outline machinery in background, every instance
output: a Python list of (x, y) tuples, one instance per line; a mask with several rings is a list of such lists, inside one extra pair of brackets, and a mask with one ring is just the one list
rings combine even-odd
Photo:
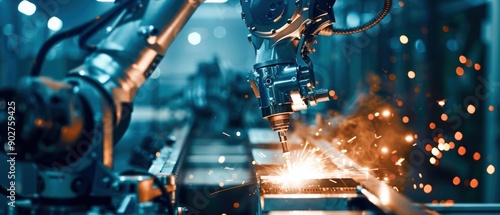
[[(5, 89), (0, 94), (1, 126), (7, 126), (7, 105), (14, 101), (17, 118), (13, 127), (17, 133), (15, 145), (7, 143), (5, 152), (2, 157), (15, 156), (19, 165), (18, 171), (23, 174), (16, 183), (23, 185), (17, 197), (24, 200), (15, 208), (8, 207), (8, 213), (32, 214), (105, 213), (184, 213), (183, 209), (178, 207), (176, 182), (187, 146), (181, 141), (162, 147), (156, 157), (161, 159), (159, 169), (151, 168), (149, 172), (129, 171), (119, 174), (113, 172), (113, 148), (129, 125), (133, 99), (137, 92), (154, 70), (178, 33), (202, 1), (186, 0), (182, 1), (166, 0), (148, 1), (122, 0), (112, 9), (98, 18), (52, 37), (43, 46), (36, 60), (30, 77), (24, 78), (16, 89)], [(272, 128), (279, 133), (282, 151), (287, 159), (289, 153), (286, 134), (290, 123), (289, 116), (294, 111), (306, 109), (310, 105), (327, 100), (327, 90), (316, 88), (312, 64), (307, 56), (314, 51), (315, 36), (360, 32), (376, 24), (386, 15), (391, 6), (391, 0), (385, 0), (384, 10), (367, 24), (355, 29), (340, 30), (332, 28), (334, 0), (271, 0), (241, 1), (243, 19), (251, 33), (250, 39), (256, 51), (256, 63), (249, 82), (259, 102), (263, 117), (269, 119)], [(90, 52), (83, 65), (70, 72), (64, 80), (54, 81), (39, 76), (45, 56), (52, 46), (62, 39), (79, 35), (79, 47)], [(220, 97), (209, 85), (217, 83), (218, 79), (208, 72), (201, 83), (196, 77), (192, 82), (201, 84), (195, 89), (206, 89), (207, 95), (192, 93), (194, 106), (204, 107), (206, 95)], [(106, 38), (97, 45), (88, 45), (89, 37), (115, 19)], [(179, 137), (187, 137), (191, 121), (187, 120), (186, 124), (178, 126)], [(7, 140), (4, 127), (0, 136), (2, 140)], [(2, 186), (13, 184), (2, 179)], [(139, 161), (144, 167), (151, 161)], [(152, 166), (158, 165), (154, 159)], [(287, 165), (291, 166), (288, 158)]]

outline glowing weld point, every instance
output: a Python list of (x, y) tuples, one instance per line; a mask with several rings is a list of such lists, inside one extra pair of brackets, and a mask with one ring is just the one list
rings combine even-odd
[(381, 150), (382, 153), (387, 153), (388, 152), (388, 148), (386, 147), (382, 147)]

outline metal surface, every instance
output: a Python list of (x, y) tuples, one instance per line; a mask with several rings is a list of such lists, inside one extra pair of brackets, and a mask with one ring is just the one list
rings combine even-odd
[[(365, 169), (336, 149), (332, 147), (330, 143), (322, 139), (316, 139), (308, 136), (309, 142), (321, 152), (326, 155), (333, 164), (333, 168), (327, 170), (332, 177), (318, 176), (320, 180), (316, 179), (301, 180), (298, 186), (290, 187), (284, 187), (278, 183), (273, 183), (273, 178), (282, 176), (278, 172), (269, 169), (275, 169), (281, 165), (280, 163), (267, 162), (265, 168), (259, 161), (256, 167), (260, 187), (259, 190), (261, 198), (261, 208), (266, 213), (273, 210), (354, 210), (359, 209), (390, 214), (429, 214), (433, 213), (423, 206), (414, 204), (405, 197), (397, 192), (386, 184), (378, 180)], [(276, 153), (276, 149), (262, 149), (261, 143), (255, 142), (251, 142), (257, 146), (252, 151), (255, 160), (257, 161), (267, 157), (263, 151), (270, 151), (268, 154)], [(302, 139), (292, 135), (290, 141), (299, 144)], [(264, 137), (268, 131), (260, 131)], [(258, 131), (251, 131), (256, 136)], [(335, 159), (340, 157), (344, 159)]]
[[(364, 168), (335, 148), (331, 148), (331, 143), (322, 139), (315, 139), (309, 136), (308, 140), (331, 158), (336, 158), (341, 157), (346, 158), (341, 161), (349, 163), (349, 172), (353, 173), (353, 179), (359, 182), (361, 187), (361, 192), (374, 204), (383, 211), (387, 213), (404, 214), (430, 214), (434, 213), (423, 206), (416, 205), (407, 198), (394, 190), (394, 189), (383, 182), (377, 179), (372, 174), (367, 174)], [(345, 166), (337, 159), (332, 159), (332, 162), (339, 167)], [(354, 176), (358, 174), (358, 177)]]

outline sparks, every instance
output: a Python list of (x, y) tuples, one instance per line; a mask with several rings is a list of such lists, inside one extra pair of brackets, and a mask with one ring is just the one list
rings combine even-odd
[(347, 141), (349, 143), (356, 139), (358, 137), (356, 136), (353, 137)]
[(283, 189), (294, 187), (299, 187), (307, 183), (307, 179), (314, 179), (324, 177), (326, 171), (325, 170), (328, 157), (323, 154), (318, 154), (318, 149), (309, 147), (309, 143), (307, 141), (302, 150), (296, 151), (292, 151), (290, 155), (292, 165), (291, 172), (288, 167), (280, 167), (276, 172), (279, 177), (274, 178), (271, 182), (272, 183), (280, 184)]
[(397, 162), (396, 161), (395, 165), (400, 166), (402, 165), (402, 162), (406, 159), (404, 158), (399, 158)]
[(446, 101), (446, 99), (442, 99), (444, 100), (438, 100), (437, 102), (439, 106), (443, 107), (445, 105)]

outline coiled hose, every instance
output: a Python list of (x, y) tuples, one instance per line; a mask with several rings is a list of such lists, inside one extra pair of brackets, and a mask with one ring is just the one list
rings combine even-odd
[(376, 17), (372, 18), (369, 22), (365, 23), (362, 25), (355, 27), (343, 29), (339, 28), (326, 28), (322, 30), (319, 34), (320, 35), (326, 36), (337, 35), (343, 35), (359, 33), (371, 28), (377, 24), (390, 12), (392, 5), (392, 0), (384, 0), (384, 7), (383, 9)]

